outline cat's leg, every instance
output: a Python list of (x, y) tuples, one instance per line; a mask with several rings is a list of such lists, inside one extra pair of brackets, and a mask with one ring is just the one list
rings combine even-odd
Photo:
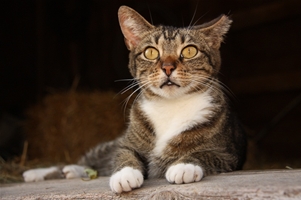
[(203, 178), (204, 172), (203, 174), (203, 170), (200, 166), (192, 164), (178, 163), (180, 164), (176, 164), (169, 167), (165, 175), (165, 176), (168, 181), (168, 182), (173, 183), (179, 184), (186, 183), (198, 182), (199, 181)]
[(110, 181), (110, 186), (112, 191), (116, 193), (119, 193), (131, 191), (133, 189), (141, 187), (143, 183), (144, 179), (143, 175), (144, 169), (143, 164), (140, 159), (133, 151), (126, 149), (119, 149), (119, 150), (116, 155), (115, 160), (115, 167), (116, 165), (115, 173), (111, 176)]
[(110, 186), (112, 191), (116, 193), (127, 192), (132, 190), (133, 189), (141, 187), (141, 186), (143, 183), (144, 179), (142, 174), (140, 170), (132, 168), (133, 167), (124, 167), (119, 171), (113, 174), (110, 179)]
[(88, 168), (83, 166), (77, 165), (69, 165), (65, 166), (62, 170), (62, 171), (66, 179), (79, 178), (84, 178), (88, 177), (87, 172), (86, 174), (85, 169), (86, 169)]
[(97, 170), (98, 174), (102, 176), (106, 176), (111, 175), (110, 182), (110, 186), (113, 192), (118, 193), (130, 191), (135, 188), (140, 188), (144, 181), (143, 174), (143, 164), (135, 153), (128, 148), (124, 148), (120, 147), (118, 140), (102, 143), (98, 145), (85, 154), (79, 161), (78, 164), (82, 165), (93, 166), (94, 169)]
[(166, 179), (171, 183), (176, 183), (176, 184), (196, 182), (201, 180), (205, 176), (216, 174), (223, 172), (228, 172), (233, 171), (233, 163), (235, 163), (235, 157), (231, 154), (220, 151), (214, 150), (216, 151), (198, 152), (188, 155), (184, 156), (186, 157), (182, 157), (167, 168), (165, 175)]
[(25, 182), (32, 182), (43, 181), (49, 179), (59, 179), (64, 178), (63, 173), (62, 175), (61, 168), (59, 167), (50, 167), (48, 168), (41, 168), (28, 170), (23, 173), (23, 177)]
[(23, 173), (23, 177), (25, 182), (35, 182), (42, 181), (50, 179), (60, 179), (64, 178), (68, 179), (77, 178), (81, 178), (88, 177), (86, 172), (85, 171), (86, 167), (78, 165), (68, 165), (63, 167), (59, 167), (40, 168), (28, 170)]

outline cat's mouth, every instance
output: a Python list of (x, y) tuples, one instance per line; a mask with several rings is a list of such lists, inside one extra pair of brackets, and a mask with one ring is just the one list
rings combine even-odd
[(161, 89), (165, 86), (171, 87), (169, 86), (175, 86), (179, 87), (181, 86), (177, 84), (168, 79), (168, 80), (163, 83), (160, 87)]

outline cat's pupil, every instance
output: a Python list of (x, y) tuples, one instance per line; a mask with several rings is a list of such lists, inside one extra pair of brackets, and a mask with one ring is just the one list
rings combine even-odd
[(192, 46), (189, 46), (187, 47), (182, 50), (182, 54), (181, 56), (188, 59), (191, 58), (192, 58), (197, 55), (198, 49), (197, 51), (196, 47)]
[(154, 49), (156, 48), (150, 47), (148, 48), (144, 51), (144, 55), (147, 59), (152, 60), (157, 59), (159, 55), (159, 54), (158, 50)]

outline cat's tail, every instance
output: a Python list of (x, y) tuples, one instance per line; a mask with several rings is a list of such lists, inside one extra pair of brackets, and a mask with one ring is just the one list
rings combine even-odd
[(109, 176), (112, 174), (113, 170), (113, 160), (115, 152), (119, 145), (118, 139), (113, 141), (102, 143), (98, 145), (86, 153), (78, 162), (79, 165), (83, 166), (87, 166), (97, 171), (99, 176)]

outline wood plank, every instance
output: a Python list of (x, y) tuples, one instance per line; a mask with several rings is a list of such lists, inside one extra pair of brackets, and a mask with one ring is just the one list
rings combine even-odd
[(276, 170), (272, 171), (240, 171), (205, 177), (202, 181), (197, 183), (176, 185), (167, 183), (165, 179), (146, 180), (141, 188), (128, 193), (117, 195), (110, 191), (108, 183), (109, 177), (101, 177), (97, 179), (89, 181), (83, 181), (79, 179), (71, 180), (54, 180), (36, 183), (24, 183), (9, 185), (5, 185), (0, 188), (0, 198), (3, 199), (256, 199), (301, 199), (301, 170)]

